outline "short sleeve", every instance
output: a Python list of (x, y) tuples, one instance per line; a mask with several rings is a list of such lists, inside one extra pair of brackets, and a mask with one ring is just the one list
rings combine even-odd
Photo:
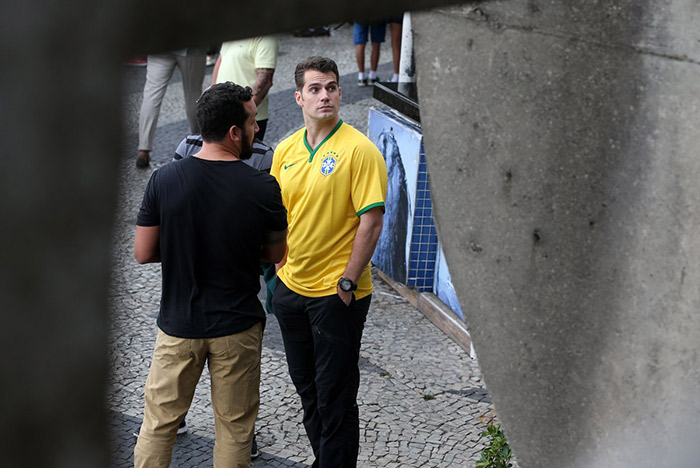
[(387, 189), (387, 173), (386, 164), (381, 153), (375, 145), (370, 142), (357, 147), (353, 156), (352, 163), (351, 188), (351, 197), (354, 208), (358, 216), (371, 209), (380, 206), (384, 209)]
[(265, 36), (260, 39), (255, 48), (254, 55), (254, 68), (264, 68), (275, 69), (276, 67), (277, 59), (280, 43), (278, 38), (274, 36)]
[(264, 176), (270, 178), (270, 189), (271, 193), (266, 206), (267, 212), (267, 226), (268, 231), (282, 231), (287, 229), (287, 217), (285, 208), (282, 202), (281, 191), (277, 180), (266, 175)]
[(160, 217), (158, 200), (156, 188), (157, 188), (157, 178), (158, 171), (155, 171), (151, 176), (146, 187), (142, 203), (137, 216), (136, 224), (139, 226), (160, 226)]

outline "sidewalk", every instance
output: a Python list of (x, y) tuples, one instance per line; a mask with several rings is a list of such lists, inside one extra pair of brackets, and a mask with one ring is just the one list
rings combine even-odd
[[(365, 330), (360, 362), (361, 382), (358, 401), (361, 421), (360, 467), (473, 467), (482, 447), (478, 434), (485, 428), (478, 418), (491, 412), (492, 405), (482, 381), (478, 364), (375, 274), (375, 291)], [(160, 269), (158, 265), (138, 265), (133, 258), (133, 226), (145, 185), (152, 170), (168, 162), (176, 145), (187, 132), (182, 101), (182, 90), (177, 73), (167, 91), (156, 136), (151, 169), (138, 171), (134, 166), (136, 150), (136, 126), (145, 70), (125, 67), (125, 125), (127, 130), (121, 174), (122, 187), (114, 227), (113, 261), (114, 265), (111, 283), (110, 373), (107, 403), (110, 414), (112, 453), (112, 467), (133, 467), (132, 454), (143, 409), (143, 390), (156, 336), (156, 318), (160, 292)], [(262, 456), (253, 462), (254, 467), (307, 467), (313, 459), (301, 421), (301, 408), (287, 372), (282, 343), (276, 319), (269, 315), (265, 333), (262, 364), (261, 405), (256, 430)], [(281, 37), (282, 46), (270, 104), (271, 114), (267, 141), (274, 145), (291, 131), (302, 127), (301, 113), (292, 99), (293, 86), (291, 72), (295, 63), (309, 55), (321, 53), (338, 59), (343, 89), (342, 119), (366, 132), (367, 110), (378, 103), (371, 98), (371, 88), (357, 88), (351, 27), (344, 25), (329, 38), (297, 38), (287, 35)], [(209, 401), (209, 377), (206, 368), (187, 418), (189, 432), (178, 437), (173, 456), (173, 467), (211, 466), (214, 440), (213, 414)], [(381, 70), (391, 72), (389, 44), (384, 44)], [(211, 67), (204, 83), (210, 80)]]

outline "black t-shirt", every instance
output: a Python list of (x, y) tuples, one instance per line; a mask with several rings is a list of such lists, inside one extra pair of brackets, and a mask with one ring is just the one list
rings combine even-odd
[(137, 219), (138, 226), (160, 226), (160, 250), (162, 266), (162, 290), (161, 305), (157, 323), (160, 329), (168, 335), (185, 338), (212, 338), (241, 332), (266, 319), (257, 296), (260, 288), (260, 251), (266, 232), (286, 230), (287, 222), (278, 183), (274, 178), (239, 161), (208, 161), (195, 157), (189, 157), (166, 165), (154, 172), (148, 183)]

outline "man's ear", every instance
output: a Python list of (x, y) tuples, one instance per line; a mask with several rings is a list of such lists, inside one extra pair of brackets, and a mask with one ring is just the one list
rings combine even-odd
[(301, 92), (299, 91), (295, 91), (294, 95), (295, 97), (296, 103), (301, 107), (303, 102), (303, 98)]
[(232, 142), (236, 142), (240, 140), (240, 135), (241, 129), (235, 125), (234, 125), (229, 128), (228, 135)]

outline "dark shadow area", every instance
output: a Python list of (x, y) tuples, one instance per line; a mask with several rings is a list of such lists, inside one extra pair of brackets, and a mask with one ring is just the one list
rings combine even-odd
[(367, 359), (360, 355), (359, 362), (359, 367), (361, 371), (363, 371), (375, 373), (385, 377), (389, 377), (392, 375), (388, 371), (381, 367), (373, 363)]
[(492, 404), (492, 401), (486, 389), (487, 388), (480, 388), (469, 388), (461, 390), (446, 390), (445, 393), (450, 394), (462, 396), (468, 399), (472, 400), (476, 402), (481, 402), (489, 404)]

